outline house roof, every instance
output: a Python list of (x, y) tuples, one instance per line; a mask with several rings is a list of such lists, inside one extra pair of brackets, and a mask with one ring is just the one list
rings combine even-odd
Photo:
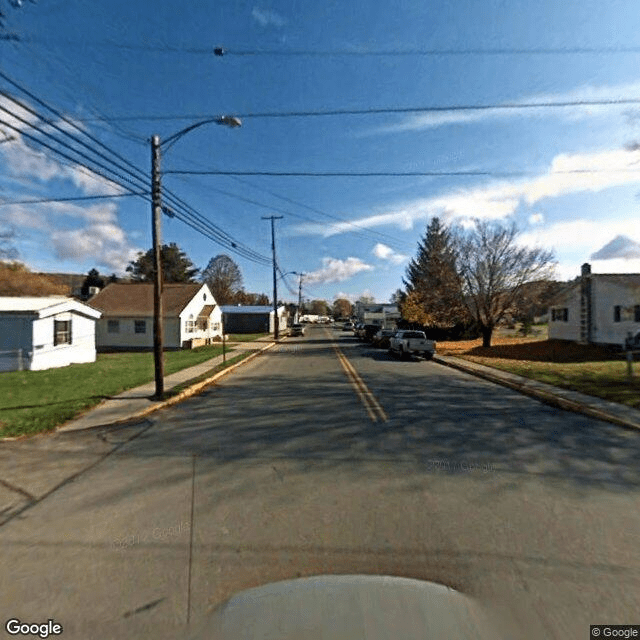
[(36, 316), (42, 318), (64, 312), (73, 311), (96, 319), (100, 317), (101, 313), (95, 309), (72, 298), (64, 296), (57, 296), (35, 297), (23, 296), (25, 297), (0, 297), (0, 314), (27, 314)]
[[(240, 305), (225, 305), (220, 307), (223, 313), (252, 314), (262, 314), (271, 313), (273, 310), (273, 306), (263, 305), (246, 306)], [(278, 307), (278, 312), (280, 313), (286, 308), (283, 306)]]
[(198, 316), (199, 319), (202, 319), (209, 318), (216, 305), (205, 305), (200, 312)]
[[(111, 283), (90, 300), (90, 306), (100, 310), (105, 317), (147, 317), (152, 316), (154, 307), (153, 299), (154, 283), (139, 283), (125, 284)], [(163, 285), (162, 301), (163, 305), (163, 317), (175, 317), (179, 315), (204, 285), (200, 283), (168, 283)]]

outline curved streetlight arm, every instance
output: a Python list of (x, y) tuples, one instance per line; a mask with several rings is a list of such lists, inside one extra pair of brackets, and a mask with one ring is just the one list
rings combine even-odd
[(161, 146), (165, 151), (180, 138), (191, 131), (204, 125), (213, 123), (228, 126), (232, 128), (239, 127), (243, 124), (242, 123), (239, 117), (223, 115), (218, 117), (204, 120), (196, 123), (184, 128), (162, 141)]

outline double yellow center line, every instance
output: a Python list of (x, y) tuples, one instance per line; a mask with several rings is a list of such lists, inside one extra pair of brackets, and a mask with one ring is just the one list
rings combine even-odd
[(333, 343), (333, 347), (340, 362), (346, 374), (367, 412), (371, 420), (375, 423), (379, 418), (385, 422), (389, 419), (383, 408), (369, 389), (353, 366), (335, 343)]

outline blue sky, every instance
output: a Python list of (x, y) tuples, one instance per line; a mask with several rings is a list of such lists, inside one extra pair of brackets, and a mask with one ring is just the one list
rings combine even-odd
[[(270, 257), (270, 228), (262, 216), (283, 215), (277, 224), (278, 261), (283, 271), (305, 272), (304, 295), (311, 298), (370, 295), (383, 302), (401, 285), (406, 265), (432, 215), (464, 225), (474, 216), (518, 223), (525, 243), (555, 249), (558, 278), (574, 278), (583, 262), (591, 260), (594, 272), (640, 272), (639, 182), (640, 151), (631, 148), (640, 138), (640, 17), (635, 2), (548, 1), (398, 2), (277, 2), (221, 1), (188, 5), (167, 1), (107, 0), (89, 5), (73, 0), (43, 0), (8, 11), (6, 32), (18, 34), (20, 41), (0, 41), (1, 71), (148, 175), (150, 168), (149, 138), (156, 133), (163, 139), (200, 119), (227, 114), (243, 116), (241, 129), (202, 125), (176, 142), (163, 155), (163, 185), (240, 242)], [(6, 204), (0, 208), (0, 231), (13, 231), (20, 258), (35, 270), (121, 273), (135, 253), (151, 246), (150, 205), (143, 199), (131, 197), (41, 204)], [(59, 198), (118, 193), (118, 188), (74, 163), (61, 164), (46, 150), (34, 148), (25, 136), (0, 125), (8, 140), (0, 144), (0, 197), (3, 203), (32, 198)], [(229, 253), (241, 267), (247, 290), (271, 294), (271, 269), (229, 252), (176, 219), (163, 217), (163, 242), (177, 242), (200, 269), (218, 253)], [(182, 175), (173, 170), (317, 172), (484, 172), (481, 176), (341, 177)], [(489, 104), (496, 108), (323, 116), (267, 117), (263, 114), (440, 107)], [(21, 123), (2, 110), (0, 119), (28, 133), (35, 117), (4, 97), (0, 105), (28, 121)], [(638, 103), (506, 109), (504, 105), (636, 99)], [(2, 91), (43, 113), (42, 107), (1, 78)], [(279, 296), (293, 301), (298, 278), (288, 275)], [(211, 53), (217, 45), (228, 50), (222, 58)]]

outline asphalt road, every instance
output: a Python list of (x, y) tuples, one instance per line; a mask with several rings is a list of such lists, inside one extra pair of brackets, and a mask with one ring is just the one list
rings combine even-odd
[(589, 639), (589, 624), (640, 624), (640, 433), (549, 407), (515, 392), (429, 361), (399, 361), (356, 341), (346, 333), (317, 326), (301, 338), (287, 340), (200, 395), (152, 416), (147, 429), (101, 462), (0, 528), (0, 609), (4, 617), (39, 623), (51, 618), (64, 626), (63, 638), (185, 638), (187, 618), (193, 627), (201, 624), (216, 607), (241, 590), (289, 578), (327, 574), (381, 574), (438, 582), (475, 599), (507, 638)]

